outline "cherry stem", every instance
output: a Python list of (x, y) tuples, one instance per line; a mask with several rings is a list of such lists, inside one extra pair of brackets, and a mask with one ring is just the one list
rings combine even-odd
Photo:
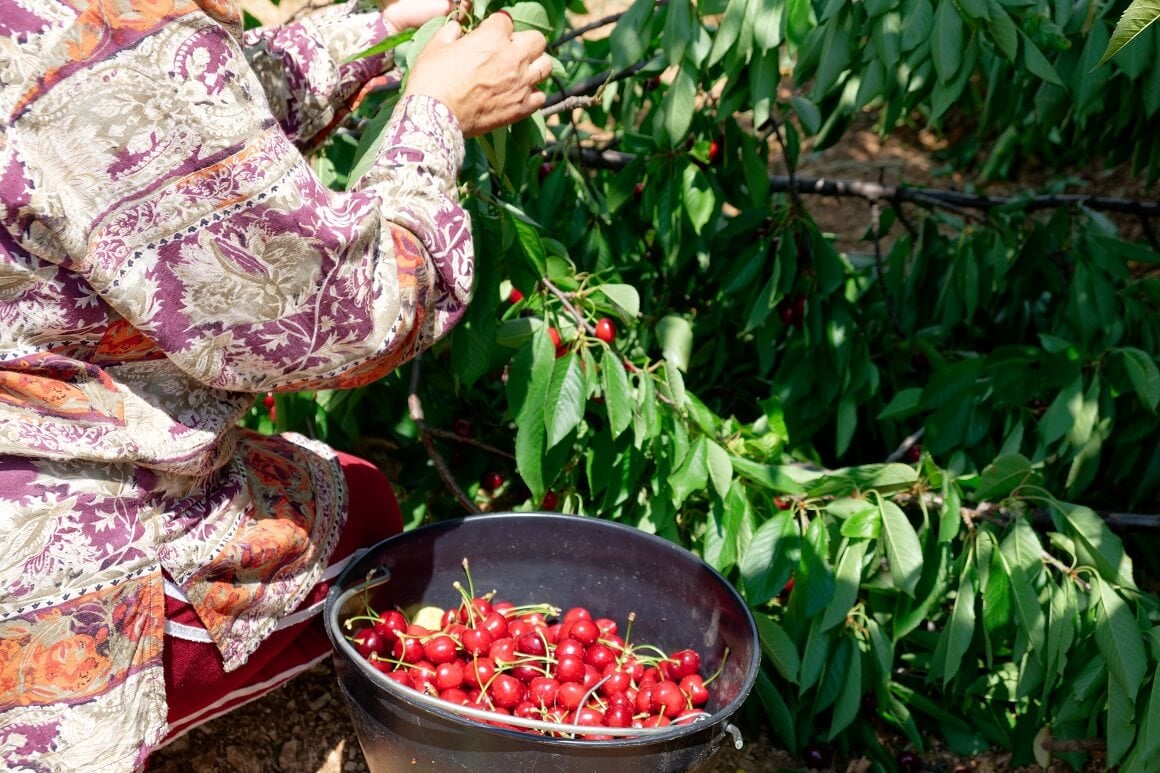
[(468, 559), (465, 557), (462, 562), (462, 566), (466, 576), (468, 584), (468, 589), (473, 600), (475, 596), (473, 581), (470, 571)]
[(462, 604), (466, 607), (469, 627), (475, 627), (476, 612), (473, 597), (468, 591), (464, 589), (462, 585), (459, 581), (454, 581), (453, 586), (459, 593), (463, 600)]
[(730, 653), (730, 649), (726, 646), (721, 662), (718, 667), (709, 678), (703, 680), (702, 684), (707, 686), (717, 678), (722, 672)]

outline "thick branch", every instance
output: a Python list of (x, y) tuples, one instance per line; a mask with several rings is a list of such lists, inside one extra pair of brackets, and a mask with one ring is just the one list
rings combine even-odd
[[(783, 193), (790, 192), (837, 197), (855, 197), (870, 201), (905, 202), (925, 206), (933, 206), (969, 216), (968, 210), (987, 211), (1004, 207), (1026, 211), (1032, 211), (1081, 205), (1090, 209), (1138, 216), (1143, 218), (1160, 217), (1160, 202), (1078, 194), (1049, 194), (1027, 197), (1010, 197), (978, 195), (943, 189), (887, 185), (867, 181), (805, 177), (771, 176), (771, 192)], [(610, 149), (571, 148), (567, 151), (582, 165), (590, 168), (620, 170), (637, 159), (636, 155)]]

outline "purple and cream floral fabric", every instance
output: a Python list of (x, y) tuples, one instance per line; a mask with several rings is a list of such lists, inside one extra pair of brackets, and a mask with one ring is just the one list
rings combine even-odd
[(379, 15), (346, 3), (286, 28), (242, 34), (238, 9), (228, 0), (0, 0), (0, 386), (0, 760), (16, 768), (117, 770), (138, 767), (167, 730), (163, 674), (164, 579), (167, 575), (193, 603), (229, 668), (237, 667), (318, 580), (342, 525), (347, 497), (341, 472), (329, 450), (302, 437), (261, 437), (238, 429), (237, 422), (263, 391), (353, 387), (373, 381), (432, 343), (458, 320), (470, 294), (473, 259), (469, 222), (458, 204), (455, 181), (465, 151), (457, 123), (445, 106), (426, 97), (399, 102), (374, 165), (350, 192), (336, 193), (319, 184), (300, 151), (320, 141), (365, 83), (390, 64), (381, 58), (346, 61), (388, 33)]

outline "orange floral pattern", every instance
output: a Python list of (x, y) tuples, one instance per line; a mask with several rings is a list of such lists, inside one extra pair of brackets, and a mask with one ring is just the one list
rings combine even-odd
[(370, 171), (347, 193), (327, 190), (298, 150), (316, 142), (364, 85), (390, 64), (381, 57), (349, 59), (389, 33), (379, 13), (349, 1), (286, 28), (242, 33), (237, 5), (229, 0), (0, 0), (6, 75), (0, 85), (0, 213), (5, 226), (0, 255), (0, 535), (0, 763), (12, 768), (132, 770), (165, 734), (163, 577), (168, 576), (188, 597), (222, 654), (226, 670), (238, 667), (318, 582), (344, 522), (347, 490), (331, 449), (295, 435), (264, 437), (239, 429), (239, 420), (265, 391), (342, 388), (371, 382), (438, 339), (460, 318), (470, 293), (473, 265), (469, 222), (457, 201), (456, 176), (463, 159), (463, 139), (449, 110), (427, 97), (401, 99)]

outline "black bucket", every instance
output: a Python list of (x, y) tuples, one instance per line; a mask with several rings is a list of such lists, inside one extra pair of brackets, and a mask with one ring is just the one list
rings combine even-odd
[[(689, 552), (661, 538), (616, 523), (573, 515), (511, 513), (474, 516), (433, 524), (390, 538), (370, 549), (342, 573), (327, 597), (324, 615), (327, 631), (334, 647), (336, 673), (368, 765), (376, 773), (461, 770), (626, 772), (693, 771), (705, 764), (728, 738), (740, 748), (740, 734), (730, 721), (748, 695), (757, 677), (761, 654), (755, 623), (743, 600), (720, 574)], [(497, 589), (496, 598), (519, 604), (550, 603), (563, 608), (586, 606), (595, 617), (609, 617), (623, 624), (628, 613), (635, 612), (631, 641), (653, 644), (668, 652), (692, 647), (702, 655), (702, 674), (722, 670), (711, 686), (706, 718), (694, 724), (653, 729), (644, 734), (602, 741), (555, 738), (484, 725), (463, 717), (386, 677), (359, 655), (345, 637), (342, 622), (349, 617), (365, 613), (367, 602), (377, 611), (420, 603), (448, 608), (460, 603), (452, 583), (464, 580), (462, 562), (467, 557), (477, 594)]]

